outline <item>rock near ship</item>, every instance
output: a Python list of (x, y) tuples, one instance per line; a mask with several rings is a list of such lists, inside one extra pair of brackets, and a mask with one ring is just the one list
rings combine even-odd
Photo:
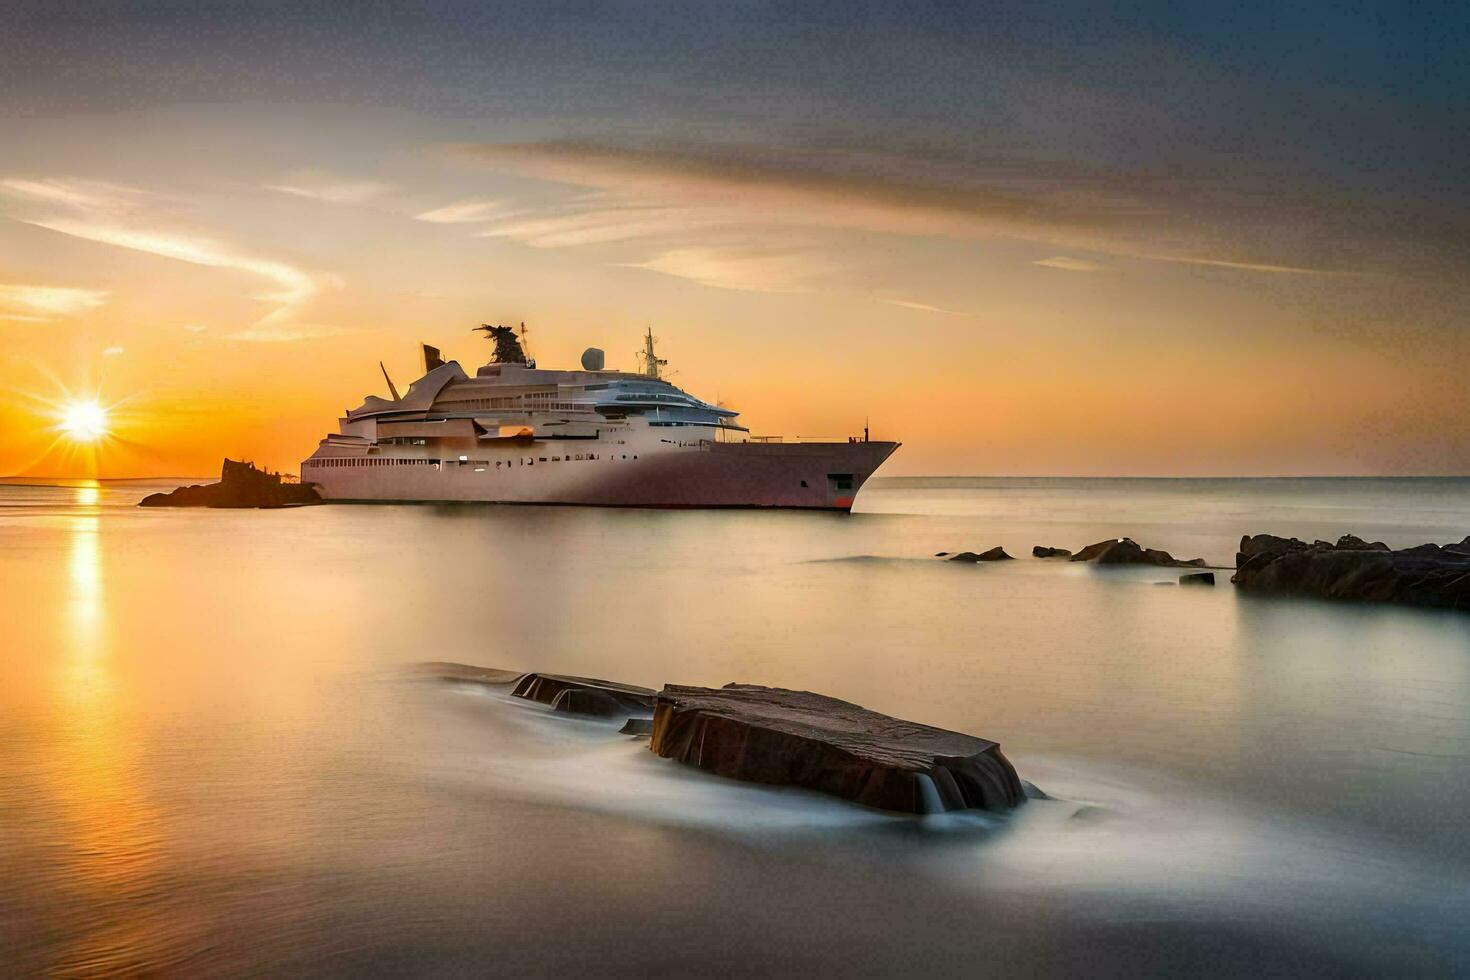
[(309, 505), (323, 503), (312, 484), (286, 483), (281, 474), (258, 469), (251, 463), (226, 459), (222, 463), (220, 483), (181, 487), (168, 493), (154, 493), (144, 498), (139, 505), (146, 507), (274, 508)]

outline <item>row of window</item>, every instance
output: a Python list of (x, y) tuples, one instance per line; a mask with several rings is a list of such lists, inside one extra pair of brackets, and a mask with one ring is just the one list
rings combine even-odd
[(466, 411), (520, 409), (541, 411), (545, 410), (564, 411), (590, 411), (593, 406), (583, 403), (550, 400), (528, 395), (523, 402), (520, 397), (501, 397), (447, 401), (437, 404), (436, 409), (443, 411)]
[[(310, 468), (370, 467), (397, 465), (440, 465), (441, 460), (429, 459), (378, 457), (361, 457), (357, 458), (338, 458), (308, 459), (302, 465)], [(522, 457), (514, 461), (508, 460), (494, 461), (495, 469), (508, 468), (517, 465), (534, 465), (538, 462), (591, 461), (603, 459), (603, 455), (594, 453), (580, 453), (563, 456), (541, 457)], [(456, 461), (459, 465), (471, 465), (482, 468), (491, 465), (488, 460), (472, 460), (462, 457)], [(629, 454), (621, 454), (621, 459), (628, 460)], [(638, 460), (637, 453), (630, 458)]]
[[(562, 456), (540, 457), (520, 457), (515, 460), (505, 460), (495, 461), (493, 466), (497, 469), (528, 465), (533, 466), (538, 462), (542, 463), (570, 461), (593, 461), (603, 459), (604, 455), (595, 453), (579, 453)], [(458, 461), (459, 465), (474, 465), (477, 469), (487, 467), (491, 464), (485, 460), (472, 460), (462, 457)], [(621, 454), (621, 459), (625, 460), (629, 459), (629, 454)], [(639, 457), (634, 453), (631, 458), (636, 461)], [(614, 455), (612, 459), (617, 459), (618, 455)]]
[(437, 465), (439, 460), (408, 458), (372, 457), (361, 457), (359, 458), (335, 458), (313, 459), (306, 460), (303, 465), (309, 467), (327, 467), (331, 468), (398, 465)]

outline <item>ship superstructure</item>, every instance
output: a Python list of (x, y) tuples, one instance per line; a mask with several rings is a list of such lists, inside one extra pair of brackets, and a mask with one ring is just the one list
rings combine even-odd
[(700, 400), (666, 380), (651, 331), (646, 336), (638, 373), (604, 369), (602, 350), (585, 351), (581, 370), (539, 369), (512, 328), (487, 325), (479, 328), (495, 346), (493, 358), (471, 377), (432, 347), (424, 346), (424, 373), (400, 396), (385, 372), (392, 398), (370, 396), (339, 420), (339, 432), (325, 437), (300, 472), (328, 501), (469, 501), (663, 507), (791, 507), (848, 510), (863, 482), (899, 445), (854, 437), (841, 441), (791, 441), (751, 436), (734, 410)]

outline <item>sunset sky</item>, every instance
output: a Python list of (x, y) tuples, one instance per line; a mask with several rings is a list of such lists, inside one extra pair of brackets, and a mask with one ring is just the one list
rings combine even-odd
[(1125, 15), (1077, 5), (686, 3), (373, 3), (84, 3), (13, 0), (0, 7), (0, 474), (90, 475), (94, 460), (57, 442), (55, 405), (74, 398), (115, 406), (112, 437), (94, 459), (100, 477), (210, 474), (224, 454), (294, 471), (344, 409), (384, 390), (379, 358), (402, 387), (416, 375), (418, 342), (433, 342), (472, 371), (491, 351), (469, 331), (480, 322), (528, 323), (531, 351), (543, 366), (571, 366), (588, 345), (630, 370), (641, 332), (651, 324), (682, 388), (736, 407), (755, 433), (846, 436), (863, 428), (905, 444), (880, 474), (1116, 475), (1470, 474), (1470, 15), (1463, 4), (1135, 5)]

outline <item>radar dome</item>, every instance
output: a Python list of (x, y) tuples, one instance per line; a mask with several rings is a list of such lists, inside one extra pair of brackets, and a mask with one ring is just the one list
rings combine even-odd
[(600, 371), (604, 369), (604, 364), (605, 354), (603, 350), (594, 347), (590, 347), (584, 351), (581, 357), (581, 364), (584, 370), (591, 371)]

